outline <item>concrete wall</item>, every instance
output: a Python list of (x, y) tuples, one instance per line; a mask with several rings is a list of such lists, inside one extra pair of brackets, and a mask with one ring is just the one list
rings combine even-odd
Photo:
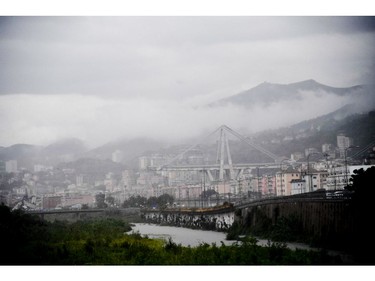
[(158, 211), (150, 211), (142, 212), (142, 217), (151, 223), (171, 225), (192, 228), (226, 231), (236, 220), (243, 228), (254, 229), (270, 229), (284, 218), (289, 220), (302, 236), (311, 239), (322, 242), (342, 244), (353, 239), (354, 229), (354, 218), (353, 207), (350, 200), (330, 200), (319, 197), (313, 198), (302, 197), (300, 198), (290, 196), (276, 199), (269, 199), (251, 203), (228, 210), (216, 213), (212, 212), (200, 212)]
[(282, 218), (291, 219), (295, 224), (299, 226), (304, 236), (312, 238), (329, 243), (351, 241), (354, 231), (354, 220), (353, 207), (349, 201), (343, 200), (312, 200), (295, 200), (294, 202), (287, 200), (276, 200), (263, 202), (239, 209), (236, 213), (236, 221), (248, 228), (268, 227), (269, 224), (274, 225)]

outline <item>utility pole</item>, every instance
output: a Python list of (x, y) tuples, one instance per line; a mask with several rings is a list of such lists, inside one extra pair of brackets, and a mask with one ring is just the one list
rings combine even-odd
[(257, 168), (257, 198), (258, 200), (260, 196), (259, 195), (259, 167), (255, 167)]
[(204, 205), (208, 205), (204, 203), (206, 203), (206, 196), (205, 181), (205, 168), (203, 171), (203, 180), (204, 178), (203, 187), (203, 191), (204, 189), (203, 194), (204, 198), (203, 196), (203, 201)]

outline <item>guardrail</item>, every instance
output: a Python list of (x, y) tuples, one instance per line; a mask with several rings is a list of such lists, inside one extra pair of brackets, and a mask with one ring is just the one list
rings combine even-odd
[(299, 202), (314, 201), (335, 201), (333, 202), (342, 201), (347, 201), (352, 199), (352, 192), (347, 191), (343, 190), (332, 190), (334, 191), (318, 190), (320, 191), (315, 191), (307, 193), (278, 197), (267, 198), (248, 201), (244, 201), (234, 206), (238, 209), (244, 208), (248, 206), (261, 205), (275, 203)]

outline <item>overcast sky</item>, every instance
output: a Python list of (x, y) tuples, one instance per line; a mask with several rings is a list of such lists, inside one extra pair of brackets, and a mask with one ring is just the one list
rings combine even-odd
[[(238, 16), (210, 17), (41, 17), (0, 17), (0, 146), (8, 146), (17, 143), (25, 143), (45, 145), (62, 138), (77, 137), (92, 147), (122, 137), (149, 137), (179, 140), (207, 130), (215, 131), (217, 125), (226, 124), (235, 128), (250, 126), (248, 113), (241, 109), (227, 108), (207, 110), (197, 107), (209, 102), (238, 93), (256, 86), (264, 81), (285, 84), (311, 79), (330, 86), (345, 87), (361, 84), (373, 83), (375, 64), (375, 17), (242, 17)], [(254, 130), (290, 124), (293, 120), (287, 119), (267, 122), (260, 127), (254, 126)], [(258, 108), (256, 118), (261, 118), (263, 110)], [(305, 118), (315, 117), (311, 110)]]

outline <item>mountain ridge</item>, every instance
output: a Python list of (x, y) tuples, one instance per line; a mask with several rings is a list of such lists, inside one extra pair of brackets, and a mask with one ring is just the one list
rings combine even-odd
[(255, 104), (259, 104), (265, 106), (276, 103), (280, 101), (289, 101), (303, 98), (302, 97), (303, 93), (310, 92), (320, 94), (326, 93), (328, 95), (335, 95), (339, 97), (343, 97), (355, 93), (367, 96), (369, 91), (368, 88), (373, 88), (368, 85), (357, 85), (349, 87), (333, 87), (322, 84), (313, 79), (310, 79), (302, 81), (288, 84), (283, 84), (264, 82), (254, 87), (231, 96), (219, 100), (209, 104), (210, 107), (231, 104), (247, 107), (251, 107)]
[[(371, 85), (357, 85), (349, 87), (339, 88), (324, 85), (312, 79), (302, 81), (288, 84), (280, 84), (264, 82), (250, 89), (228, 98), (217, 101), (235, 101), (237, 105), (244, 106), (250, 102), (250, 105), (276, 103), (282, 99), (290, 100), (303, 99), (302, 92), (321, 92), (321, 94), (334, 95), (338, 97), (347, 96), (353, 96), (353, 99), (345, 99), (346, 104), (326, 114), (320, 114), (315, 118), (301, 119), (295, 118), (294, 128), (307, 129), (313, 123), (315, 127), (320, 122), (327, 122), (324, 120), (342, 119), (353, 114), (363, 112), (368, 112), (375, 109), (375, 101), (373, 89)], [(136, 157), (142, 156), (144, 153), (156, 151), (167, 144), (165, 142), (148, 138), (124, 139), (115, 141), (96, 147), (92, 149), (88, 149), (82, 141), (75, 138), (71, 138), (58, 141), (46, 146), (40, 146), (25, 144), (17, 144), (7, 147), (0, 147), (0, 161), (6, 161), (16, 159), (33, 158), (35, 163), (43, 163), (44, 159), (47, 159), (46, 163), (54, 163), (60, 159), (69, 159), (64, 161), (70, 161), (82, 157), (90, 158), (111, 159), (112, 153), (119, 149), (123, 154), (123, 160), (135, 162)], [(293, 111), (293, 107), (285, 107), (285, 110)], [(309, 103), (307, 107), (313, 108)], [(250, 95), (251, 99), (247, 99)], [(281, 106), (285, 106), (284, 102)]]

